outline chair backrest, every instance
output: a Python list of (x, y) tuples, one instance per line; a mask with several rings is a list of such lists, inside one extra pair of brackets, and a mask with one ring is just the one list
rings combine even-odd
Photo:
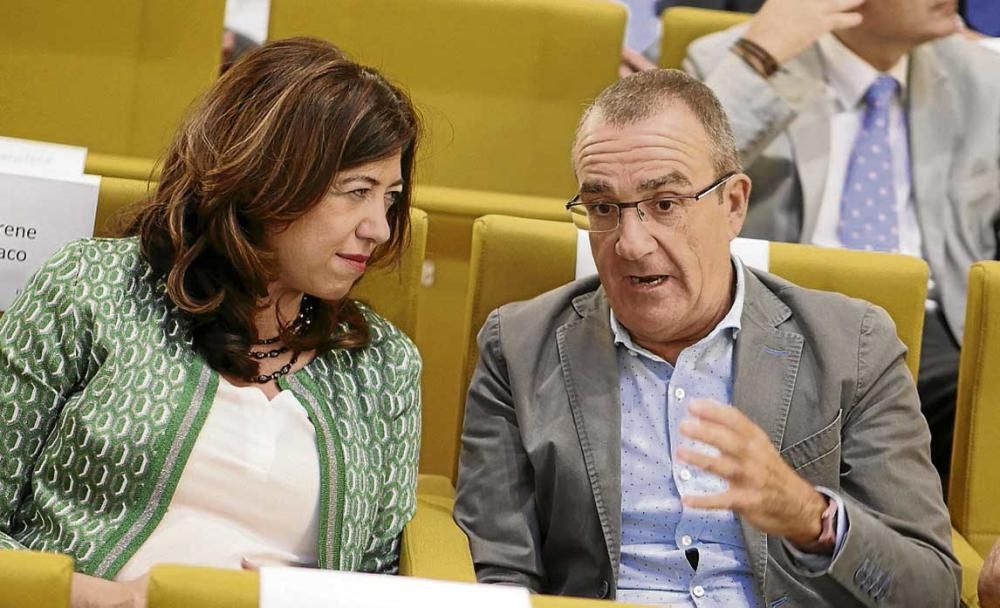
[(659, 67), (680, 69), (687, 52), (687, 48), (694, 40), (711, 33), (725, 29), (748, 20), (751, 15), (742, 13), (689, 7), (672, 7), (665, 10), (661, 16), (662, 34)]
[(318, 2), (314, 0), (271, 0), (269, 36), (273, 39), (301, 35), (317, 36), (333, 42), (358, 60), (379, 69), (410, 92), (424, 116), (427, 136), (420, 159), (420, 180), (425, 183), (478, 190), (564, 197), (576, 188), (567, 155), (581, 111), (604, 87), (615, 81), (626, 18), (625, 7), (602, 0), (348, 0)]
[(411, 231), (410, 241), (397, 265), (374, 268), (366, 273), (352, 291), (352, 297), (367, 303), (377, 312), (402, 330), (412, 339), (416, 340), (418, 300), (423, 262), (425, 257), (428, 229), (428, 216), (424, 211), (411, 207), (410, 213)]
[[(464, 413), (465, 393), (478, 360), (477, 333), (491, 311), (506, 303), (528, 299), (572, 280), (575, 274), (577, 233), (573, 224), (502, 216), (486, 216), (477, 220), (473, 228), (472, 257), (465, 321), (466, 354), (463, 370), (462, 393), (457, 396), (452, 433), (454, 464), (456, 468)], [(885, 308), (897, 323), (897, 335), (908, 348), (907, 363), (914, 376), (918, 363), (928, 271), (925, 261), (907, 256), (822, 248), (801, 244), (769, 243), (769, 271), (805, 287), (839, 292), (849, 296), (868, 300)]]
[(915, 257), (902, 255), (817, 247), (809, 245), (771, 242), (769, 246), (770, 272), (806, 288), (836, 292), (871, 302), (885, 309), (895, 323), (897, 335), (907, 348), (906, 363), (914, 379), (918, 373), (929, 269), (925, 261)]
[(156, 184), (140, 180), (106, 177), (102, 177), (99, 192), (97, 209), (94, 228), (94, 237), (116, 237), (120, 227), (121, 214), (133, 204), (143, 200), (153, 193)]
[(224, 0), (201, 0), (194, 2), (159, 0), (64, 2), (40, 2), (36, 0), (4, 0), (0, 33), (0, 135), (86, 146), (96, 152), (155, 158), (160, 155), (189, 103), (216, 78), (221, 58)]
[(995, 437), (1000, 424), (1000, 295), (1000, 262), (979, 262), (970, 267), (965, 328), (961, 352), (952, 461), (949, 491), (949, 505), (953, 524), (982, 556), (986, 556), (992, 544), (1000, 534), (1000, 511), (996, 508), (1000, 499), (1000, 444)]
[(0, 550), (0, 606), (6, 607), (61, 608), (68, 608), (73, 570), (73, 558), (60, 554), (29, 551)]

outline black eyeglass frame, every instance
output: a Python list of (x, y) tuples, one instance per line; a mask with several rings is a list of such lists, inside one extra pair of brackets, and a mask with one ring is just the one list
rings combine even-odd
[(613, 202), (609, 201), (591, 202), (580, 202), (580, 192), (566, 203), (565, 207), (571, 214), (575, 213), (573, 209), (599, 204), (611, 205), (618, 208), (618, 222), (614, 227), (604, 230), (586, 230), (590, 232), (610, 232), (616, 230), (620, 227), (623, 210), (627, 208), (635, 208), (640, 221), (647, 221), (639, 208), (641, 204), (656, 200), (668, 199), (676, 203), (697, 202), (704, 198), (720, 187), (727, 181), (739, 173), (735, 170), (724, 175), (697, 193), (689, 195), (665, 196), (658, 196), (631, 202)]

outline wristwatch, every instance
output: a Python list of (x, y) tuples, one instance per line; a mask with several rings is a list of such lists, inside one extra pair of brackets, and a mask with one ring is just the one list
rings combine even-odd
[(819, 535), (815, 540), (800, 546), (800, 549), (809, 553), (831, 555), (835, 547), (836, 541), (837, 518), (838, 510), (837, 503), (828, 496), (823, 496), (827, 503), (827, 507), (823, 512), (821, 518), (821, 530)]

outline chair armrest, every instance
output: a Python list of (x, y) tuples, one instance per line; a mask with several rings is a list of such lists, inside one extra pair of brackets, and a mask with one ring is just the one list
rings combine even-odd
[(448, 477), (442, 475), (420, 474), (418, 477), (417, 492), (418, 496), (430, 496), (454, 500), (455, 491), (454, 487)]
[(416, 514), (403, 531), (400, 560), (400, 575), (442, 580), (475, 582), (476, 578), (467, 538), (454, 521), (452, 515), (453, 500), (444, 497), (418, 494)]
[(978, 593), (977, 587), (980, 574), (985, 561), (956, 529), (952, 528), (952, 534), (953, 550), (961, 565), (962, 570), (961, 593), (961, 599), (966, 608), (979, 608)]
[(147, 608), (257, 608), (259, 604), (259, 576), (258, 572), (175, 565), (156, 565), (150, 571), (148, 580), (147, 599)]
[(27, 606), (34, 606), (48, 608), (67, 608), (69, 604), (74, 562), (72, 558), (62, 554), (17, 550), (0, 550), (0, 608), (19, 608)]

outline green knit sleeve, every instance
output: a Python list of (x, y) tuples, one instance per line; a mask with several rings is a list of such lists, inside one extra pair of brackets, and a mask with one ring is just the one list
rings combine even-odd
[(413, 516), (416, 506), (416, 488), (421, 428), (421, 394), (420, 387), (421, 365), (419, 353), (411, 341), (397, 329), (391, 328), (396, 335), (381, 344), (384, 350), (386, 384), (382, 397), (388, 421), (388, 432), (382, 443), (385, 455), (380, 503), (371, 541), (361, 560), (360, 572), (398, 573), (400, 540), (403, 529)]
[(66, 246), (48, 261), (34, 276), (10, 308), (0, 319), (0, 548), (23, 548), (11, 535), (11, 526), (16, 512), (29, 491), (30, 474), (67, 398), (83, 376), (83, 368), (88, 364), (90, 347), (89, 313), (77, 304), (83, 241), (77, 241)]

